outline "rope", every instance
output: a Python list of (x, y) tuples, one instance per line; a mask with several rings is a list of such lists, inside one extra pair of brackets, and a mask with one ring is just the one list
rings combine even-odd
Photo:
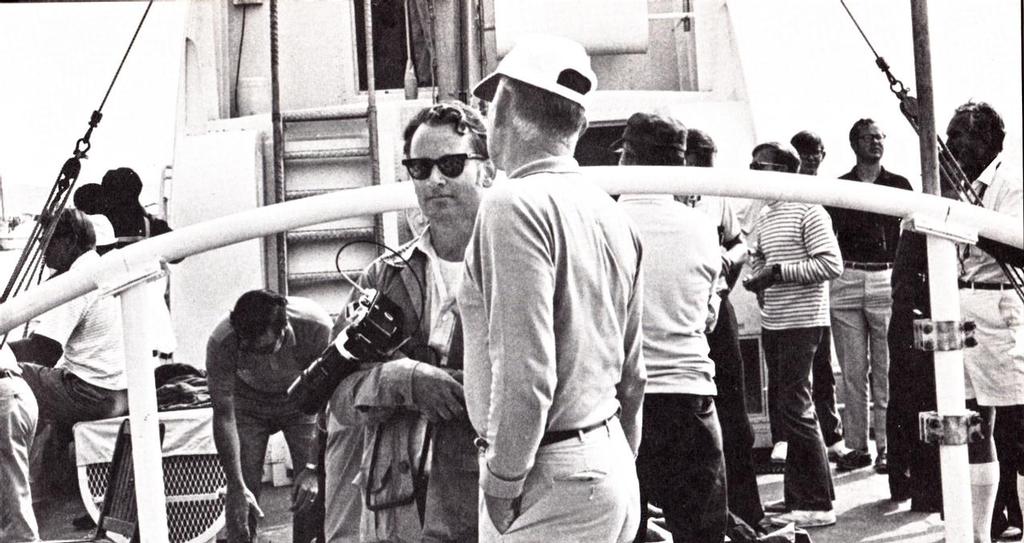
[[(0, 296), (0, 303), (42, 281), (44, 268), (44, 256), (59, 217), (66, 206), (81, 170), (81, 160), (87, 158), (87, 153), (91, 148), (91, 135), (102, 119), (102, 111), (107, 101), (138, 36), (152, 6), (154, 0), (149, 0), (145, 10), (110, 82), (98, 108), (91, 113), (87, 129), (82, 137), (77, 140), (71, 158), (66, 160), (53, 185), (36, 223), (3, 292)], [(3, 334), (0, 338), (0, 347), (6, 343), (8, 334)]]

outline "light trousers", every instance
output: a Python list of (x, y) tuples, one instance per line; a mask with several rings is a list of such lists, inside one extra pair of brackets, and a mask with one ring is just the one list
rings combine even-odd
[[(633, 540), (639, 525), (639, 486), (632, 454), (617, 418), (611, 418), (606, 426), (587, 433), (580, 438), (573, 438), (538, 448), (535, 463), (526, 478), (521, 504), (521, 512), (504, 534), (499, 534), (489, 517), (481, 492), (479, 518), (479, 542), (550, 542), (625, 543)], [(481, 463), (481, 471), (488, 469)]]
[(869, 404), (871, 413), (871, 424), (875, 432), (876, 447), (882, 451), (886, 446), (886, 413), (888, 402), (888, 375), (889, 357), (887, 336), (891, 312), (891, 270), (871, 271), (848, 269), (831, 283), (830, 298), (832, 331), (838, 360), (842, 370), (842, 386), (845, 409), (842, 416), (846, 446), (867, 452), (869, 433), (868, 418)]
[(19, 377), (0, 377), (0, 541), (7, 542), (34, 541), (38, 539), (38, 529), (32, 506), (32, 500), (29, 477), (29, 456), (37, 424), (38, 409), (35, 397), (24, 380)]

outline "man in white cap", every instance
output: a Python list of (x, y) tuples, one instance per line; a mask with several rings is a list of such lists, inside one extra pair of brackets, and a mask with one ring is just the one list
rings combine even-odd
[(641, 245), (637, 230), (609, 196), (586, 180), (572, 154), (578, 139), (586, 127), (585, 105), (597, 82), (584, 47), (564, 38), (536, 36), (521, 39), (493, 72), (474, 89), (475, 96), (490, 101), (489, 117), (493, 126), (487, 148), (497, 167), (507, 172), (510, 181), (490, 190), (483, 200), (466, 253), (466, 274), (458, 295), (465, 331), (465, 389), (467, 408), (481, 448), (480, 484), (482, 498), (479, 535), (481, 541), (631, 541), (639, 523), (639, 493), (634, 463), (640, 440), (640, 417), (646, 376), (642, 364), (640, 323), (642, 304), (640, 265)]

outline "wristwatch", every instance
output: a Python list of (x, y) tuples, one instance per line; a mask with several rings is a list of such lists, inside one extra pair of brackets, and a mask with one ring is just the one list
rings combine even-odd
[(782, 279), (781, 268), (781, 264), (776, 263), (771, 266), (771, 277), (776, 281), (781, 281)]

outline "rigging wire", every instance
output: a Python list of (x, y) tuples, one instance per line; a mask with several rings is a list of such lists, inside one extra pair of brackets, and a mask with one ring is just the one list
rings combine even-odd
[[(87, 154), (91, 147), (91, 135), (102, 119), (102, 111), (143, 26), (153, 4), (153, 0), (149, 0), (129, 43), (110, 82), (98, 108), (91, 113), (88, 128), (82, 137), (77, 140), (71, 158), (66, 160), (49, 193), (34, 227), (3, 292), (0, 296), (0, 303), (42, 281), (44, 269), (44, 256), (60, 215), (66, 206), (81, 170), (81, 160), (88, 158)], [(9, 332), (0, 336), (0, 346), (5, 345)]]
[[(973, 187), (972, 180), (968, 179), (956, 159), (952, 154), (941, 137), (937, 135), (936, 142), (938, 147), (940, 178), (945, 184), (956, 191), (959, 199), (979, 207), (984, 207), (981, 197)], [(891, 91), (900, 101), (900, 110), (916, 132), (920, 135), (920, 128), (917, 116), (917, 99), (909, 95), (909, 89), (892, 74), (890, 67), (883, 57), (879, 55), (844, 0), (839, 1), (875, 57), (875, 63), (884, 74), (889, 82)], [(1020, 299), (1024, 302), (1024, 270), (997, 260), (996, 262)]]

